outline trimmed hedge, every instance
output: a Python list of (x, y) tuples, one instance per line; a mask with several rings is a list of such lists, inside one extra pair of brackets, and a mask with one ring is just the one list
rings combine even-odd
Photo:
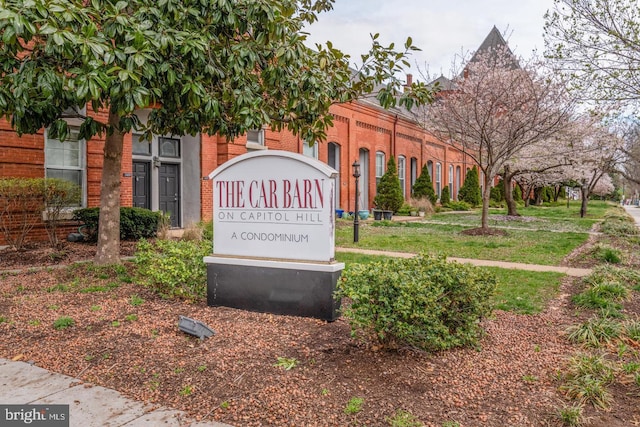
[(206, 266), (202, 258), (211, 253), (211, 242), (204, 241), (189, 241), (157, 240), (153, 243), (143, 239), (137, 245), (134, 262), (138, 267), (138, 277), (140, 281), (151, 288), (165, 298), (175, 298), (193, 301), (200, 300), (206, 296)]
[(350, 265), (339, 282), (336, 296), (350, 299), (344, 303), (343, 315), (350, 321), (352, 335), (375, 342), (387, 348), (411, 347), (429, 351), (437, 351), (459, 346), (476, 345), (482, 332), (479, 321), (492, 313), (491, 299), (497, 286), (496, 278), (489, 271), (473, 266), (447, 262), (445, 256), (435, 257), (421, 254), (409, 259), (392, 258), (372, 263)]
[[(147, 209), (134, 207), (120, 207), (120, 239), (125, 240), (138, 240), (142, 238), (146, 238), (155, 237), (158, 229), (158, 225), (162, 214), (161, 212), (155, 212)], [(74, 211), (74, 219), (83, 223), (88, 236), (88, 240), (96, 240), (98, 235), (99, 213), (99, 208), (85, 208)]]

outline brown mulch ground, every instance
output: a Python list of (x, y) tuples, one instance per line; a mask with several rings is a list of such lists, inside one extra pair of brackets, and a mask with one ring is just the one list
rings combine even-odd
[[(349, 337), (349, 326), (343, 318), (331, 323), (310, 319), (248, 312), (232, 309), (165, 300), (126, 277), (126, 273), (100, 270), (86, 264), (73, 268), (2, 274), (3, 270), (92, 258), (96, 248), (86, 244), (69, 244), (61, 251), (32, 250), (18, 254), (0, 250), (0, 357), (34, 362), (38, 366), (118, 390), (129, 397), (187, 411), (193, 418), (220, 421), (239, 426), (306, 426), (389, 425), (398, 411), (407, 411), (427, 426), (561, 426), (554, 412), (566, 402), (558, 391), (556, 373), (579, 348), (567, 342), (565, 328), (577, 320), (568, 298), (581, 287), (575, 279), (566, 278), (560, 296), (540, 315), (521, 315), (500, 311), (483, 323), (487, 333), (478, 349), (462, 349), (434, 354), (374, 351)], [(637, 408), (639, 392), (633, 384), (619, 383), (612, 389), (616, 402), (608, 413), (587, 408), (593, 426), (640, 426), (640, 412)], [(199, 319), (217, 332), (204, 342), (178, 331), (177, 322), (180, 315)], [(64, 315), (73, 318), (74, 326), (57, 331), (52, 323)], [(344, 411), (352, 398), (363, 398), (361, 410), (352, 415)], [(299, 363), (289, 371), (278, 365), (278, 358), (295, 358)], [(640, 306), (637, 294), (628, 309), (637, 313)], [(132, 254), (133, 246), (124, 242), (123, 255)], [(135, 295), (142, 304), (132, 304)]]

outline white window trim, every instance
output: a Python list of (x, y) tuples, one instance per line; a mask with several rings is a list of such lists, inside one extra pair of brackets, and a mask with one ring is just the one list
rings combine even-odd
[[(79, 168), (67, 168), (54, 165), (51, 165), (47, 159), (47, 143), (50, 139), (48, 135), (48, 129), (45, 128), (44, 133), (44, 174), (46, 179), (48, 169), (56, 169), (79, 170), (81, 174), (81, 199), (80, 206), (74, 206), (67, 208), (72, 211), (77, 209), (87, 207), (87, 158), (86, 160), (87, 152), (87, 144), (85, 139), (78, 139), (79, 147), (79, 158), (80, 164)], [(45, 214), (43, 211), (43, 218), (45, 221)], [(78, 130), (74, 128), (73, 130)]]
[(406, 197), (406, 157), (402, 155), (398, 157), (398, 176), (401, 186), (403, 197)]
[(440, 198), (442, 189), (442, 167), (441, 163), (437, 162), (435, 165), (435, 170), (436, 168), (435, 174), (436, 194), (438, 198)]
[[(317, 160), (319, 155), (318, 152), (318, 142), (315, 142), (311, 147), (307, 141), (303, 141), (303, 152), (302, 154), (308, 157), (313, 158)], [(312, 152), (311, 153), (305, 152), (307, 150), (312, 150)]]
[[(247, 140), (246, 145), (247, 150), (264, 150), (268, 149), (265, 143), (265, 128), (255, 129), (247, 132)], [(256, 131), (258, 137), (257, 141), (255, 140), (249, 140), (249, 132)]]

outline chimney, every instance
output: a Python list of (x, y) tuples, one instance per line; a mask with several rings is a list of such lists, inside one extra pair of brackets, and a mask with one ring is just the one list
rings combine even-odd
[(405, 91), (409, 90), (412, 84), (412, 74), (407, 74), (406, 76)]

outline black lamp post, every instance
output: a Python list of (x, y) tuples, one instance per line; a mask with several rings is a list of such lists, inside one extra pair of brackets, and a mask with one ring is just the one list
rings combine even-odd
[(354, 243), (357, 243), (359, 239), (359, 208), (358, 204), (359, 196), (359, 186), (360, 168), (360, 164), (356, 159), (352, 165), (353, 171), (353, 176), (355, 179), (355, 199), (354, 222), (354, 230), (353, 239)]

